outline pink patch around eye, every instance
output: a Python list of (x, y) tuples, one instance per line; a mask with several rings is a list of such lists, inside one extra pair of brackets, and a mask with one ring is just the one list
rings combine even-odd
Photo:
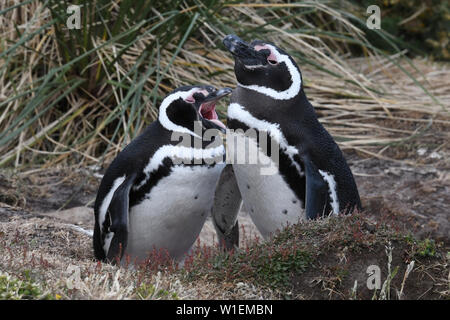
[(204, 90), (199, 90), (195, 92), (197, 93), (202, 93), (205, 97), (210, 93), (208, 91), (203, 89)]
[(204, 90), (198, 90), (196, 91), (188, 97), (183, 100), (187, 102), (188, 103), (195, 103), (194, 93), (195, 94), (200, 93), (204, 95), (206, 97), (209, 93), (208, 91), (203, 89)]
[(203, 89), (204, 90), (198, 90), (196, 91), (192, 94), (186, 98), (185, 99), (186, 102), (191, 103), (195, 103), (195, 98), (193, 96), (194, 94), (201, 93), (206, 97), (208, 95), (208, 91)]
[(261, 51), (260, 50), (266, 49), (270, 51), (270, 54), (267, 59), (269, 61), (279, 62), (278, 61), (275, 55), (271, 49), (271, 48), (266, 45), (257, 45), (253, 48), (257, 51)]
[(191, 95), (186, 98), (185, 99), (186, 102), (191, 103), (195, 103), (195, 99), (194, 99), (193, 95)]

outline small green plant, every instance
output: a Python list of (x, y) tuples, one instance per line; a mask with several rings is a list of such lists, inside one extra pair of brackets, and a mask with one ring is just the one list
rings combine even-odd
[(154, 284), (149, 284), (145, 283), (140, 286), (136, 289), (136, 294), (138, 298), (143, 300), (154, 299), (166, 299), (170, 298), (174, 299), (178, 299), (178, 297), (177, 293), (173, 292), (169, 292), (168, 290), (162, 289), (157, 289)]
[(25, 280), (21, 280), (14, 277), (6, 273), (0, 272), (0, 299), (5, 300), (37, 299), (51, 299), (50, 295), (44, 293), (38, 284), (34, 283), (28, 275)]
[(434, 240), (430, 239), (426, 239), (417, 243), (417, 247), (416, 256), (423, 257), (435, 257), (436, 255), (436, 245)]
[(183, 271), (186, 280), (191, 281), (200, 278), (207, 277), (212, 280), (220, 282), (249, 281), (256, 284), (273, 288), (287, 288), (291, 286), (291, 280), (294, 275), (304, 272), (313, 260), (312, 255), (297, 244), (298, 238), (293, 228), (287, 228), (276, 235), (269, 241), (262, 243), (255, 243), (231, 252), (224, 252), (217, 248), (213, 249), (210, 247), (197, 247), (190, 256), (186, 258)]
[(418, 240), (413, 237), (414, 236), (409, 235), (405, 237), (405, 240), (411, 245), (412, 249), (411, 255), (414, 257), (419, 257), (423, 258), (428, 257), (436, 257), (437, 252), (436, 249), (436, 244), (434, 240), (432, 239), (427, 238), (423, 240)]
[(311, 261), (311, 258), (309, 254), (301, 250), (291, 250), (288, 248), (277, 248), (277, 251), (271, 255), (270, 251), (265, 254), (260, 256), (256, 262), (255, 271), (255, 276), (259, 282), (266, 283), (274, 287), (289, 287), (292, 274), (296, 274), (305, 271)]

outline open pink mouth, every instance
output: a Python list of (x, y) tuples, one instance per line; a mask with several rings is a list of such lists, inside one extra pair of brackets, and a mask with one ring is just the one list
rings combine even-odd
[(215, 112), (216, 101), (212, 101), (210, 102), (206, 102), (200, 105), (199, 112), (202, 117), (218, 125), (223, 128), (227, 128), (225, 126), (219, 119), (216, 110)]

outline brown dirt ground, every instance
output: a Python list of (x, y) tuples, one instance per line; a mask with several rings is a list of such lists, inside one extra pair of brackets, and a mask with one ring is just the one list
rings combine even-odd
[[(380, 266), (381, 276), (381, 285), (388, 277), (388, 257), (386, 251), (386, 244), (377, 243), (369, 249), (355, 252), (344, 246), (340, 249), (334, 248), (321, 254), (312, 267), (302, 274), (293, 277), (294, 291), (298, 293), (302, 299), (349, 299), (352, 295), (352, 290), (356, 287), (355, 298), (369, 300), (374, 296), (374, 290), (369, 290), (366, 284), (368, 277), (367, 268), (372, 265)], [(404, 283), (402, 300), (437, 299), (448, 297), (448, 293), (443, 293), (446, 289), (446, 282), (445, 277), (448, 273), (448, 266), (442, 264), (442, 259), (428, 257), (420, 258), (415, 257), (414, 262), (414, 267)], [(409, 254), (411, 246), (402, 241), (391, 241), (392, 249), (391, 273), (398, 267), (390, 286), (391, 299), (399, 299), (396, 295), (400, 292), (407, 266), (411, 261)], [(378, 289), (377, 296), (381, 293)]]
[[(393, 226), (410, 231), (420, 238), (432, 237), (440, 241), (449, 242), (450, 232), (450, 172), (446, 161), (448, 154), (442, 152), (441, 158), (433, 164), (414, 166), (401, 162), (389, 161), (378, 159), (363, 159), (354, 154), (347, 157), (355, 177), (361, 197), (364, 209), (372, 219), (385, 222), (392, 222)], [(71, 169), (64, 168), (41, 171), (25, 175), (12, 175), (6, 172), (0, 175), (0, 205), (21, 208), (27, 213), (41, 214), (62, 211), (67, 217), (66, 221), (74, 223), (92, 230), (92, 219), (83, 218), (83, 211), (78, 219), (75, 211), (64, 211), (71, 208), (86, 207), (93, 207), (97, 189), (100, 180), (87, 170)], [(247, 222), (247, 215), (242, 212), (245, 226), (252, 234), (255, 230)], [(3, 211), (0, 215), (0, 221), (6, 221), (9, 214)]]
[[(53, 257), (75, 261), (92, 261), (91, 238), (74, 230), (69, 224), (74, 224), (90, 230), (93, 226), (92, 207), (100, 179), (87, 169), (56, 169), (39, 170), (14, 174), (8, 171), (0, 172), (0, 236), (14, 237), (10, 233), (16, 233), (15, 237), (25, 237), (29, 240), (30, 250), (41, 251)], [(367, 217), (375, 223), (386, 223), (396, 230), (403, 232), (409, 232), (419, 239), (432, 238), (442, 245), (444, 252), (449, 251), (450, 237), (450, 181), (448, 160), (448, 152), (443, 148), (439, 149), (436, 156), (429, 148), (424, 154), (416, 148), (397, 148), (397, 152), (405, 152), (399, 158), (406, 157), (418, 160), (413, 164), (398, 159), (390, 160), (364, 158), (354, 152), (346, 155), (354, 173)], [(373, 292), (360, 290), (367, 279), (365, 272), (367, 266), (373, 263), (382, 266), (383, 280), (386, 274), (386, 255), (384, 246), (380, 245), (365, 253), (349, 253), (342, 262), (341, 248), (329, 255), (322, 256), (317, 260), (316, 271), (312, 268), (292, 280), (297, 299), (333, 299), (348, 298), (355, 279), (358, 281), (359, 298), (370, 299)], [(219, 293), (215, 290), (199, 290), (191, 288), (185, 298), (273, 298), (278, 296), (269, 291), (260, 290), (248, 284), (240, 284), (239, 288), (228, 284), (228, 291)], [(429, 298), (439, 298), (439, 295), (431, 294), (434, 282), (429, 279), (436, 276), (432, 271), (433, 265), (424, 263), (419, 267), (424, 269), (426, 273), (418, 273), (408, 285), (406, 298), (412, 299)], [(402, 274), (406, 268), (403, 243), (398, 246), (394, 245), (393, 265), (399, 266)], [(250, 239), (259, 234), (246, 214), (242, 213), (241, 221)], [(212, 243), (215, 237), (212, 226), (209, 221), (202, 232), (203, 243)], [(356, 277), (335, 277), (341, 269), (356, 275)], [(401, 277), (397, 277), (392, 285), (399, 289)], [(111, 295), (105, 298), (124, 297)], [(389, 155), (394, 158), (395, 151)], [(66, 297), (74, 298), (73, 294)]]

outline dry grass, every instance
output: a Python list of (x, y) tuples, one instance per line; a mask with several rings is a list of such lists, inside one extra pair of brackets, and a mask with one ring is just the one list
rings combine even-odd
[[(7, 275), (9, 282), (18, 281), (38, 289), (28, 299), (253, 299), (280, 299), (287, 297), (297, 299), (431, 299), (448, 298), (449, 278), (449, 260), (445, 256), (446, 248), (441, 245), (418, 240), (395, 231), (382, 224), (375, 224), (361, 215), (339, 219), (331, 218), (301, 224), (285, 230), (266, 243), (249, 243), (236, 253), (229, 255), (218, 252), (216, 248), (208, 246), (198, 248), (191, 262), (194, 268), (173, 269), (160, 265), (159, 269), (153, 269), (154, 262), (148, 265), (120, 267), (99, 263), (93, 260), (90, 237), (75, 231), (66, 224), (55, 218), (30, 215), (19, 210), (9, 221), (0, 223), (0, 293), (5, 290), (1, 286), (2, 276)], [(367, 289), (365, 285), (367, 278), (366, 270), (369, 264), (379, 264), (382, 271), (383, 289), (376, 292)], [(308, 260), (303, 260), (305, 256), (289, 257), (289, 249), (293, 244), (308, 254)], [(270, 272), (270, 277), (261, 277), (266, 272)], [(1, 210), (15, 210), (12, 206)], [(432, 250), (423, 252), (424, 246)], [(411, 271), (412, 260), (415, 264)], [(283, 259), (283, 252), (288, 254)]]
[[(92, 230), (92, 209), (84, 207), (83, 213), (72, 209), (54, 212), (65, 205), (75, 193), (75, 203), (88, 203), (95, 194), (98, 181), (85, 170), (40, 170), (11, 176), (0, 176), (0, 194), (10, 196), (0, 200), (0, 271), (29, 286), (34, 283), (39, 289), (32, 298), (91, 299), (275, 299), (281, 298), (310, 299), (370, 299), (374, 298), (407, 299), (447, 299), (449, 293), (448, 226), (445, 219), (447, 210), (444, 202), (446, 186), (443, 181), (433, 186), (433, 199), (428, 192), (426, 202), (417, 207), (416, 193), (423, 195), (421, 185), (429, 185), (435, 174), (411, 174), (424, 180), (417, 184), (408, 180), (404, 171), (399, 175), (387, 174), (380, 179), (374, 179), (371, 174), (359, 180), (373, 180), (365, 186), (359, 185), (365, 212), (361, 215), (307, 222), (281, 234), (273, 241), (265, 243), (255, 240), (254, 226), (245, 223), (245, 216), (240, 216), (240, 224), (249, 228), (241, 232), (241, 250), (231, 257), (216, 251), (214, 229), (211, 225), (198, 250), (193, 252), (193, 259), (187, 261), (185, 272), (156, 257), (141, 268), (122, 267), (99, 264), (93, 259), (92, 238), (76, 231), (70, 223)], [(365, 286), (367, 279), (366, 268), (374, 263), (382, 269), (381, 284), (388, 278), (383, 294), (367, 290)], [(379, 160), (369, 160), (375, 164), (373, 171), (365, 171), (363, 167), (358, 167), (359, 172), (375, 173), (389, 166)], [(425, 226), (432, 220), (443, 225), (437, 233), (431, 225), (424, 229), (416, 229), (417, 223)], [(396, 197), (383, 199), (383, 192), (394, 193)], [(414, 267), (407, 277), (406, 271), (413, 260)], [(421, 235), (421, 240), (415, 239), (409, 232)], [(385, 253), (389, 240), (393, 249)], [(397, 182), (407, 187), (400, 189)], [(0, 274), (0, 295), (2, 278)], [(24, 206), (35, 212), (30, 213)], [(395, 164), (389, 167), (395, 170)]]
[[(278, 297), (270, 288), (261, 288), (254, 284), (242, 282), (237, 284), (225, 283), (220, 287), (210, 282), (201, 280), (191, 283), (182, 281), (183, 277), (174, 272), (160, 271), (150, 271), (146, 268), (142, 269), (132, 267), (126, 268), (98, 263), (93, 257), (90, 237), (75, 231), (66, 224), (56, 219), (39, 217), (22, 217), (18, 211), (16, 216), (8, 222), (0, 223), (0, 270), (11, 278), (29, 282), (39, 287), (39, 294), (27, 298), (66, 299), (229, 299), (243, 298), (250, 299), (269, 299)], [(15, 210), (11, 207), (7, 210)]]
[[(189, 83), (211, 83), (217, 86), (235, 86), (231, 55), (222, 50), (221, 41), (227, 32), (245, 33), (248, 37), (261, 36), (285, 49), (294, 56), (302, 70), (307, 95), (322, 116), (321, 120), (338, 141), (343, 149), (354, 150), (367, 156), (384, 157), (392, 145), (405, 144), (437, 125), (446, 129), (450, 123), (447, 108), (450, 104), (449, 66), (416, 59), (412, 64), (400, 54), (387, 57), (369, 46), (361, 30), (351, 24), (342, 11), (316, 1), (299, 4), (263, 3), (226, 5), (220, 8), (220, 13), (192, 17), (206, 8), (197, 3), (191, 6), (182, 4), (180, 14), (189, 14), (197, 25), (196, 33), (187, 40), (175, 56), (180, 41), (174, 41), (153, 51), (153, 60), (143, 60), (142, 54), (147, 46), (155, 43), (157, 36), (151, 32), (143, 34), (132, 43), (118, 61), (113, 60), (125, 45), (99, 38), (91, 38), (93, 46), (97, 48), (90, 56), (93, 75), (87, 81), (96, 81), (100, 71), (105, 73), (104, 80), (92, 87), (78, 84), (76, 74), (64, 71), (65, 63), (57, 44), (54, 25), (45, 26), (50, 20), (49, 10), (40, 2), (32, 2), (0, 15), (1, 47), (3, 51), (15, 49), (1, 58), (0, 79), (0, 128), (7, 133), (13, 129), (15, 136), (1, 145), (0, 165), (39, 165), (47, 168), (60, 164), (99, 165), (110, 160), (156, 116), (156, 106), (162, 96), (175, 87)], [(366, 54), (364, 58), (351, 58), (350, 46), (357, 42)], [(0, 4), (0, 10), (4, 10), (19, 2), (10, 0)], [(58, 78), (47, 77), (50, 71), (59, 68)], [(23, 33), (21, 40), (26, 45), (18, 45), (19, 31)], [(222, 104), (220, 116), (225, 119), (225, 106)], [(301, 10), (311, 10), (315, 20), (311, 21), (311, 16)], [(331, 28), (326, 22), (331, 17), (335, 18)], [(330, 33), (327, 28), (338, 29), (340, 33)], [(139, 94), (134, 91), (130, 93), (130, 87), (139, 88)], [(36, 31), (37, 36), (24, 37)], [(46, 81), (53, 85), (40, 87)], [(356, 10), (350, 5), (348, 11)], [(445, 132), (443, 140), (449, 137)]]
[[(69, 165), (77, 167), (107, 163), (157, 115), (157, 104), (165, 94), (176, 86), (192, 83), (211, 83), (217, 86), (235, 86), (231, 56), (220, 46), (224, 35), (232, 32), (250, 39), (257, 36), (275, 43), (292, 54), (302, 70), (306, 94), (320, 115), (320, 119), (344, 150), (365, 156), (396, 160), (397, 147), (415, 148), (431, 134), (436, 138), (428, 147), (447, 156), (450, 119), (450, 69), (448, 64), (431, 62), (419, 58), (409, 61), (402, 52), (390, 57), (369, 46), (361, 30), (351, 24), (343, 12), (317, 1), (288, 5), (276, 0), (270, 3), (241, 3), (223, 6), (215, 13), (202, 14), (205, 5), (197, 1), (180, 1), (179, 14), (195, 23), (197, 29), (182, 43), (183, 33), (164, 46), (156, 44), (146, 58), (142, 55), (148, 46), (156, 43), (159, 38), (146, 27), (118, 60), (113, 60), (126, 45), (103, 37), (91, 37), (95, 49), (88, 56), (89, 63), (82, 71), (72, 70), (58, 46), (55, 24), (50, 23), (51, 13), (39, 0), (20, 5), (18, 0), (0, 2), (0, 166), (10, 166), (30, 172)], [(60, 221), (34, 216), (26, 216), (18, 209), (13, 219), (0, 223), (0, 268), (12, 283), (16, 279), (38, 283), (42, 297), (69, 299), (233, 299), (281, 298), (284, 294), (276, 289), (243, 279), (224, 279), (207, 272), (192, 282), (183, 281), (183, 277), (169, 272), (150, 273), (99, 264), (92, 259), (91, 238), (76, 232)], [(324, 268), (305, 276), (303, 287), (298, 284), (294, 298), (326, 298), (345, 297), (362, 298), (360, 289), (346, 283), (345, 270), (352, 266), (345, 263), (347, 258), (359, 259), (347, 252), (361, 239), (340, 229), (334, 230), (324, 222), (311, 227), (311, 243), (326, 245), (331, 261), (318, 259)], [(433, 294), (449, 298), (448, 258), (415, 264), (412, 273), (406, 278), (402, 253), (393, 252), (394, 263), (404, 266), (398, 294), (408, 296), (412, 279), (431, 279), (436, 286)], [(353, 58), (351, 47), (356, 43), (362, 50), (364, 57)], [(23, 197), (19, 190), (10, 196), (22, 207)], [(376, 243), (381, 250), (376, 256), (385, 258), (384, 243)], [(367, 255), (358, 260), (363, 276)], [(226, 119), (226, 106), (222, 104), (219, 111), (221, 119)], [(124, 29), (136, 25), (134, 21), (124, 20)], [(119, 1), (110, 1), (112, 10), (116, 12)], [(371, 235), (364, 231), (362, 240), (373, 240)], [(154, 14), (164, 21), (162, 14), (155, 9)], [(310, 14), (303, 14), (301, 10), (311, 10)], [(406, 161), (421, 163), (415, 158)]]

